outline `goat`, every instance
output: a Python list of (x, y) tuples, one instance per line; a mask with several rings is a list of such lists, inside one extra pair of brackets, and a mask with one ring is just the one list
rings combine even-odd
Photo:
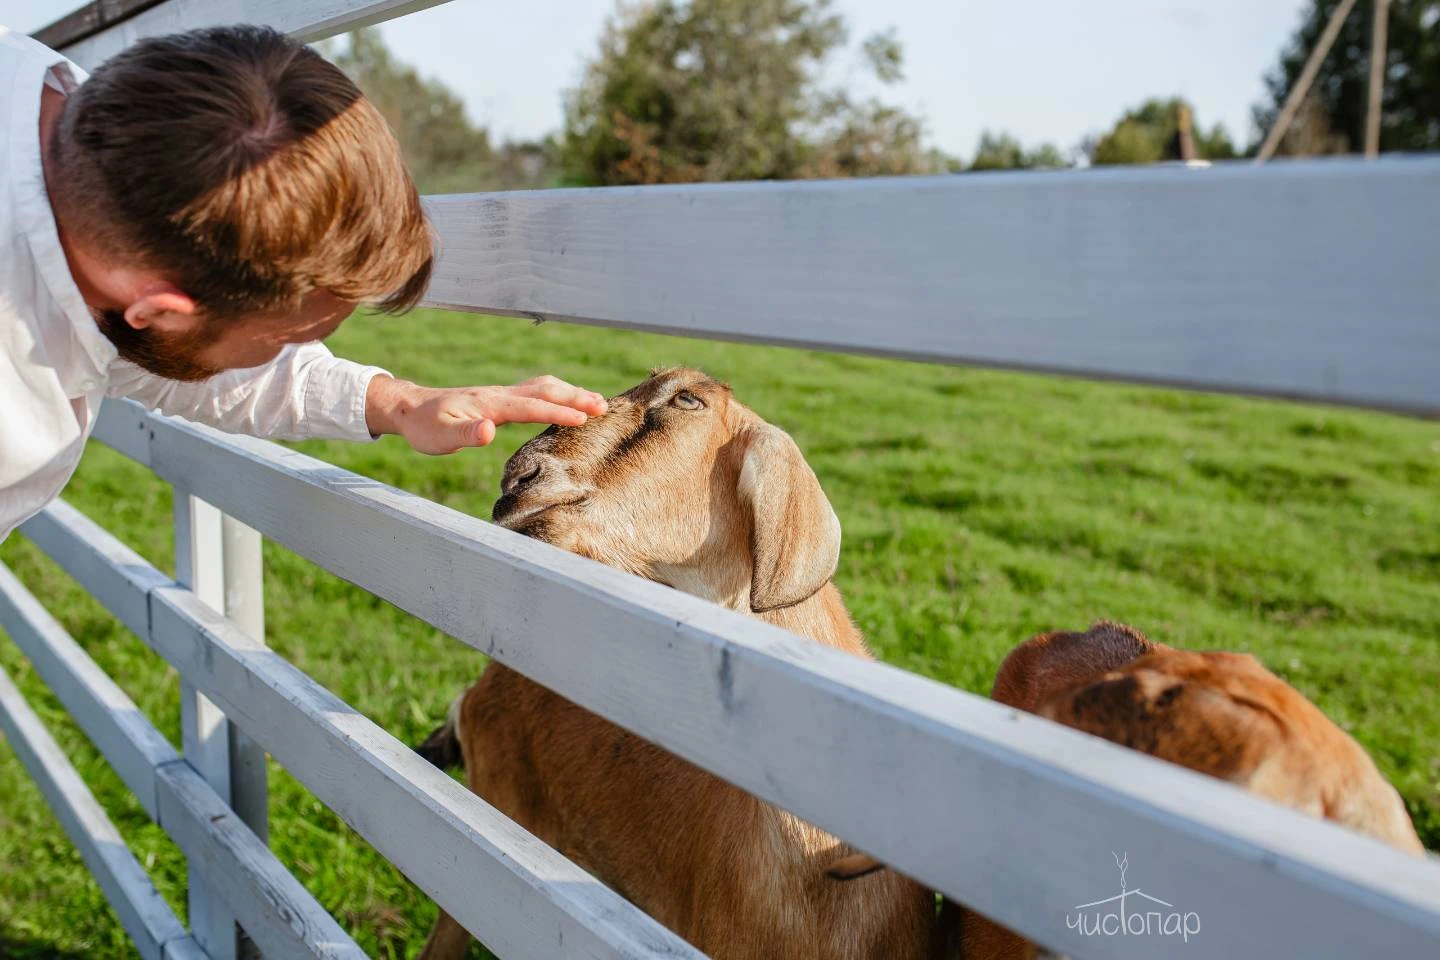
[[(1101, 620), (1084, 633), (1058, 632), (1036, 636), (1012, 650), (1000, 667), (990, 695), (995, 700), (1248, 789), (1259, 796), (1370, 835), (1410, 854), (1421, 855), (1424, 850), (1396, 790), (1386, 781), (1364, 750), (1302, 695), (1247, 654), (1183, 651), (1153, 642), (1132, 627)], [(942, 913), (936, 956), (969, 960), (1029, 960), (1044, 955), (1041, 948), (975, 912), (954, 907)], [(845, 881), (881, 869), (879, 862), (859, 853), (832, 864), (830, 876)]]
[[(468, 787), (706, 954), (725, 960), (768, 960), (779, 957), (922, 960), (936, 910), (932, 892), (893, 872), (864, 884), (835, 884), (824, 867), (854, 851), (823, 831), (738, 789), (560, 697), (494, 661), (452, 707), (450, 719), (418, 749), (442, 767), (463, 759)], [(492, 519), (507, 528), (748, 614), (854, 656), (871, 656), (831, 579), (839, 561), (841, 526), (812, 470), (791, 438), (734, 399), (729, 388), (697, 370), (662, 371), (611, 401), (609, 412), (578, 427), (548, 429), (522, 447), (507, 463)], [(443, 911), (421, 955), (426, 960), (454, 960), (464, 954), (470, 935)]]

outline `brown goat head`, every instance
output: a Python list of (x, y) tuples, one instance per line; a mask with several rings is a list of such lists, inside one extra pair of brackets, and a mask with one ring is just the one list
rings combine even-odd
[(611, 400), (609, 412), (578, 427), (551, 427), (518, 450), (507, 465), (493, 518), (500, 525), (621, 569), (743, 611), (760, 612), (792, 605), (815, 594), (833, 576), (840, 552), (840, 524), (815, 475), (791, 438), (735, 400), (728, 386), (696, 370), (679, 368), (654, 372), (645, 382)]

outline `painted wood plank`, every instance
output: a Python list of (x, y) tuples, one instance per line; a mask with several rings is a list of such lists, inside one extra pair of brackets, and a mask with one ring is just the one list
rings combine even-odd
[(99, 32), (165, 0), (96, 0), (80, 7), (33, 33), (34, 38), (52, 49), (56, 50)]
[(542, 191), (427, 198), (428, 209), (444, 243), (427, 301), (436, 306), (704, 337), (1300, 398), (1423, 413), (1440, 413), (1440, 325), (1434, 321), (1440, 278), (1431, 261), (1440, 244), (1440, 157), (1185, 167), (1133, 167), (1047, 173), (993, 173), (931, 178)]
[[(202, 602), (218, 612), (224, 612), (222, 516), (219, 510), (177, 485), (173, 499), (176, 579)], [(183, 756), (227, 806), (232, 798), (232, 756), (229, 725), (222, 711), (183, 676), (181, 686), (181, 727)], [(187, 898), (190, 925), (195, 939), (213, 960), (238, 960), (241, 935), (232, 910), (204, 862), (187, 861)]]
[(135, 552), (65, 502), (58, 500), (19, 527), (22, 533), (65, 569), (137, 636), (146, 637), (149, 632), (148, 592), (151, 587), (171, 581)]
[(158, 732), (126, 693), (90, 658), (7, 567), (0, 565), (0, 623), (91, 741), (104, 756), (152, 819), (158, 819), (154, 769), (180, 757), (172, 745)]
[(164, 960), (210, 960), (192, 937), (187, 936), (182, 939), (169, 942), (164, 947)]
[[(159, 630), (186, 658), (174, 665), (220, 700), (223, 708), (260, 740), (309, 788), (468, 927), (507, 957), (550, 957), (562, 938), (568, 955), (602, 957), (699, 957), (689, 947), (425, 761), (228, 621), (221, 619), (191, 595), (166, 593), (183, 624)], [(134, 565), (149, 566), (107, 533), (64, 504), (52, 504), (45, 513), (62, 515), (68, 522), (54, 523), (47, 549), (88, 589), (113, 581), (88, 564), (75, 570), (66, 565), (83, 540), (93, 554), (111, 557), (127, 569), (129, 589), (151, 591), (163, 577), (156, 571), (135, 575)], [(105, 590), (102, 603), (130, 603), (119, 591)], [(143, 637), (164, 656), (171, 649), (147, 633)], [(218, 643), (203, 629), (207, 623), (224, 643)]]
[[(149, 589), (172, 581), (86, 516), (62, 501), (57, 501), (19, 528), (136, 634), (149, 640)], [(251, 636), (263, 637), (263, 567), (259, 534), (230, 517), (221, 517), (220, 535), (222, 539), (221, 579), (210, 588), (223, 594), (227, 612)], [(248, 742), (242, 731), (230, 727), (229, 734), (231, 804), (261, 840), (268, 838), (268, 790), (263, 749)], [(236, 792), (237, 782), (244, 788)]]
[(152, 434), (150, 416), (137, 404), (104, 404), (102, 408), (102, 419), (97, 419), (96, 432), (105, 429), (104, 443), (125, 456), (144, 466), (151, 466), (149, 451)]
[(163, 587), (152, 593), (154, 648), (212, 699), (320, 799), (499, 956), (540, 960), (562, 954), (568, 958), (699, 958), (698, 953), (460, 785), (267, 648), (257, 643), (184, 590)]
[[(1146, 889), (1205, 918), (1207, 936), (1186, 946), (1198, 956), (1429, 954), (1440, 944), (1440, 869), (1327, 823), (1313, 821), (1231, 787), (888, 666), (854, 659), (656, 584), (648, 583), (275, 445), (153, 417), (151, 459), (161, 477), (191, 487), (265, 535), (541, 682), (577, 703), (900, 866), (904, 871), (1052, 947), (1081, 955), (1149, 956), (1155, 943), (1134, 938), (1100, 946), (1066, 926), (1066, 911), (1103, 895), (1114, 884), (1112, 851), (1128, 851), (1132, 865), (1144, 864)], [(253, 712), (263, 703), (249, 694), (233, 708)]]
[[(8, 569), (0, 565), (0, 621), (17, 641), (28, 627), (44, 641), (38, 644), (21, 642), (21, 647), (76, 721), (107, 756), (153, 817), (194, 863), (201, 863), (214, 891), (228, 910), (257, 929), (256, 941), (272, 957), (364, 957), (338, 925), (270, 853), (267, 847), (180, 756), (103, 672), (45, 612)], [(172, 960), (214, 960), (176, 923), (146, 956), (159, 956), (159, 945)], [(17, 632), (10, 610), (29, 620)], [(145, 953), (143, 937), (135, 935), (133, 922), (124, 924)], [(134, 761), (123, 764), (116, 760), (128, 753)]]
[[(222, 516), (221, 527), (222, 584), (225, 616), (252, 638), (264, 644), (264, 577), (262, 539), (258, 532), (229, 516)], [(230, 729), (231, 789), (230, 804), (261, 841), (268, 841), (268, 781), (264, 750), (250, 740), (242, 730), (232, 723)]]
[(189, 764), (184, 762), (163, 767), (157, 773), (162, 824), (185, 854), (191, 867), (202, 867), (207, 883), (270, 960), (289, 958), (342, 958), (362, 960), (366, 955), (290, 873)]
[(81, 67), (90, 70), (139, 39), (209, 26), (245, 23), (268, 25), (308, 43), (438, 5), (444, 0), (268, 0), (167, 0), (63, 48), (62, 52)]
[(0, 729), (46, 798), (48, 805), (79, 852), (144, 960), (161, 960), (165, 945), (188, 939), (186, 931), (160, 896), (111, 821), (5, 671), (0, 668)]

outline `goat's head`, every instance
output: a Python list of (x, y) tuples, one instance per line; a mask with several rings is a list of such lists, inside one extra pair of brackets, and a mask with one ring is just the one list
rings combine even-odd
[(791, 438), (734, 399), (728, 386), (694, 369), (671, 369), (653, 373), (647, 380), (610, 401), (609, 412), (578, 427), (551, 427), (524, 445), (507, 463), (492, 519), (505, 527), (636, 574), (745, 611), (763, 611), (798, 603), (820, 590), (835, 572), (840, 546), (840, 525), (814, 474)]

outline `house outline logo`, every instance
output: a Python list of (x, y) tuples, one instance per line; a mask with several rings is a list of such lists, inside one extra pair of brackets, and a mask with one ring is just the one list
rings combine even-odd
[(1200, 917), (1195, 911), (1182, 912), (1170, 902), (1148, 893), (1138, 886), (1134, 890), (1127, 887), (1127, 875), (1129, 865), (1128, 854), (1111, 851), (1120, 875), (1120, 893), (1074, 906), (1066, 915), (1067, 928), (1078, 932), (1083, 936), (1181, 936), (1185, 942), (1200, 931)]

